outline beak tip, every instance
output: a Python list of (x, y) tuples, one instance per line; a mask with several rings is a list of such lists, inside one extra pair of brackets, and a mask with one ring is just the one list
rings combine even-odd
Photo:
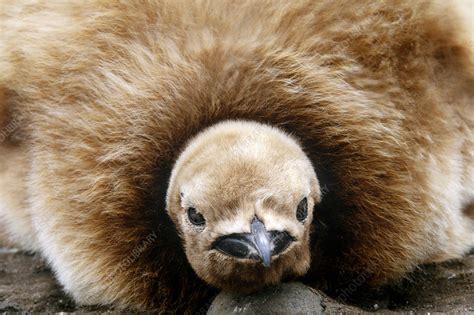
[(262, 252), (260, 256), (261, 262), (265, 268), (269, 268), (271, 264), (271, 253), (269, 252)]
[(269, 268), (271, 261), (271, 248), (270, 239), (267, 231), (264, 224), (255, 216), (251, 224), (251, 232), (253, 236), (255, 245), (264, 267)]

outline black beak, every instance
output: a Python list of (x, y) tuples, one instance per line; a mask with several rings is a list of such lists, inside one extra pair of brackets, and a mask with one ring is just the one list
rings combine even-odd
[(242, 233), (226, 235), (219, 238), (213, 243), (212, 248), (218, 250), (226, 255), (238, 258), (247, 258), (261, 260), (265, 267), (269, 267), (271, 262), (271, 257), (280, 253), (288, 247), (294, 239), (287, 231), (267, 231), (264, 224), (256, 217), (251, 221), (251, 233)]

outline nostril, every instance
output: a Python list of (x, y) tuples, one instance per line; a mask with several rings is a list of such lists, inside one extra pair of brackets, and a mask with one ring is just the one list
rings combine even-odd
[(289, 247), (289, 246), (295, 239), (288, 232), (284, 231), (270, 231), (271, 236), (272, 256), (280, 254), (282, 252)]

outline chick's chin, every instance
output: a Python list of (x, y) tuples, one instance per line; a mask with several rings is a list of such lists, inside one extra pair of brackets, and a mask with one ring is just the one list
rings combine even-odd
[(302, 242), (298, 242), (286, 251), (278, 256), (273, 258), (270, 267), (265, 267), (261, 262), (247, 259), (237, 259), (226, 256), (214, 250), (209, 250), (204, 252), (199, 252), (189, 247), (187, 251), (188, 260), (198, 276), (210, 285), (222, 290), (244, 293), (251, 293), (270, 286), (302, 276), (309, 270), (311, 260), (309, 246), (309, 240)]

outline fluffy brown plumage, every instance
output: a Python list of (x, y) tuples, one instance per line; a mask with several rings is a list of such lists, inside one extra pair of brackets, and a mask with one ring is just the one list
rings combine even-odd
[(166, 186), (174, 164), (190, 138), (215, 123), (230, 119), (250, 120), (275, 126), (295, 136), (315, 169), (323, 197), (313, 213), (311, 241), (311, 266), (303, 279), (310, 284), (324, 278), (336, 281), (358, 273), (370, 274), (370, 284), (381, 284), (401, 277), (420, 263), (456, 258), (472, 246), (473, 222), (461, 212), (472, 202), (474, 191), (474, 119), (473, 92), (474, 66), (469, 37), (450, 5), (429, 1), (361, 1), (349, 4), (345, 1), (170, 1), (99, 2), (73, 3), (2, 1), (0, 15), (0, 107), (2, 131), (8, 130), (1, 145), (0, 212), (5, 238), (25, 249), (39, 251), (50, 262), (64, 288), (81, 303), (109, 303), (147, 309), (190, 309), (214, 292), (191, 268), (178, 235), (184, 231), (170, 220), (165, 210)]

